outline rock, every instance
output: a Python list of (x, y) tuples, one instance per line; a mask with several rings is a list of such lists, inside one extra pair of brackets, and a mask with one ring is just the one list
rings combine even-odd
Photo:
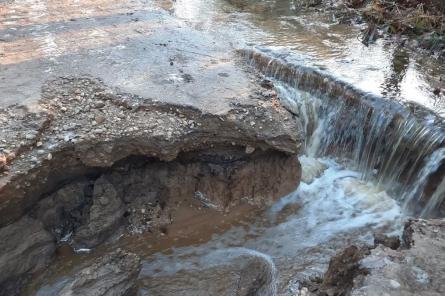
[(49, 196), (41, 200), (32, 212), (33, 217), (41, 221), (47, 230), (53, 233), (58, 241), (68, 237), (75, 232), (83, 224), (87, 222), (85, 217), (92, 202), (91, 184), (89, 180), (81, 180), (64, 186)]
[(94, 106), (96, 108), (100, 109), (104, 107), (105, 107), (105, 103), (103, 102), (96, 102)]
[(362, 259), (361, 264), (362, 268), (367, 268), (369, 274), (363, 278), (355, 280), (351, 295), (355, 296), (370, 295), (388, 295), (405, 296), (428, 295), (445, 295), (445, 255), (444, 251), (445, 247), (445, 219), (435, 219), (431, 220), (413, 219), (406, 224), (403, 237), (404, 246), (396, 250), (380, 245), (373, 249), (369, 255)]
[(310, 293), (309, 292), (307, 287), (303, 287), (299, 292), (299, 295), (297, 296), (306, 296)]
[(268, 89), (273, 89), (274, 85), (273, 84), (270, 80), (266, 79), (263, 79), (260, 84), (261, 86), (262, 87)]
[(5, 155), (1, 153), (0, 154), (0, 172), (6, 169), (7, 165), (7, 159)]
[(55, 250), (55, 240), (51, 234), (44, 230), (43, 225), (38, 221), (24, 215), (24, 217), (16, 222), (0, 229), (0, 295), (14, 295), (19, 292), (22, 284), (23, 278), (29, 274), (45, 267), (50, 262)]
[(210, 295), (227, 295), (248, 296), (252, 295), (265, 296), (276, 295), (276, 270), (272, 261), (268, 256), (252, 250), (241, 248), (234, 248), (224, 250), (211, 252), (210, 254), (203, 255), (199, 263), (192, 268), (183, 267), (175, 268), (175, 262), (167, 262), (165, 266), (151, 266), (151, 263), (144, 264), (140, 276), (141, 285), (144, 295), (160, 295), (164, 296), (185, 295), (205, 296)]
[(11, 162), (12, 161), (16, 158), (16, 154), (13, 152), (9, 152), (6, 157), (7, 162)]
[(95, 119), (96, 123), (99, 124), (103, 123), (105, 121), (105, 117), (100, 115), (98, 116), (96, 116)]
[(93, 202), (86, 220), (78, 229), (74, 236), (74, 244), (81, 247), (94, 247), (106, 240), (120, 225), (125, 209), (121, 200), (115, 188), (106, 178), (101, 177), (94, 183)]
[(400, 246), (400, 240), (398, 237), (394, 236), (389, 237), (385, 235), (381, 234), (375, 234), (374, 237), (374, 244), (376, 248), (377, 246), (377, 245), (381, 244), (394, 250), (398, 249)]
[[(47, 83), (42, 91), (42, 99), (38, 104), (50, 113), (39, 114), (40, 119), (36, 119), (34, 113), (15, 107), (0, 110), (8, 123), (0, 132), (0, 138), (9, 139), (5, 148), (13, 152), (20, 152), (20, 157), (8, 163), (10, 175), (0, 177), (0, 225), (6, 225), (18, 219), (37, 203), (41, 196), (70, 180), (78, 178), (91, 168), (109, 168), (115, 163), (132, 155), (142, 155), (164, 161), (172, 161), (185, 151), (198, 151), (221, 147), (232, 146), (232, 142), (238, 147), (252, 146), (257, 150), (283, 153), (285, 155), (297, 154), (303, 140), (302, 128), (298, 120), (283, 121), (292, 114), (262, 95), (241, 100), (242, 104), (230, 104), (222, 110), (218, 108), (211, 112), (194, 107), (145, 98), (107, 87), (101, 81), (89, 78), (58, 78)], [(31, 139), (45, 143), (38, 149), (46, 152), (34, 162), (29, 160), (36, 155), (35, 142), (23, 140), (25, 134), (32, 135)], [(106, 101), (100, 112), (96, 109), (87, 107), (99, 101)], [(91, 122), (99, 116), (107, 118), (101, 125), (92, 126)], [(79, 89), (84, 95), (81, 100), (72, 99)], [(67, 111), (61, 114), (59, 105), (66, 107)], [(193, 123), (193, 133), (185, 122)], [(267, 125), (258, 124), (250, 125), (251, 122), (264, 123), (266, 119)], [(16, 187), (25, 183), (30, 183), (28, 187)]]
[(255, 148), (251, 146), (246, 146), (245, 152), (248, 154), (250, 154), (254, 152), (255, 150)]
[(99, 258), (91, 265), (83, 268), (71, 278), (63, 278), (51, 286), (46, 286), (40, 289), (35, 296), (125, 296), (136, 295), (136, 282), (141, 266), (139, 256), (119, 249), (118, 250)]
[(302, 172), (301, 181), (307, 183), (305, 184), (309, 184), (311, 183), (317, 178), (321, 176), (327, 168), (327, 165), (319, 161), (318, 159), (302, 155), (304, 156), (299, 156), (299, 160), (301, 164), (302, 170)]

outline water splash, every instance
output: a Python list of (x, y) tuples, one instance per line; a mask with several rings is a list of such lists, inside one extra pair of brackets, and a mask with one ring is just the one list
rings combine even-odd
[[(415, 204), (419, 202), (422, 198), (424, 194), (423, 192), (426, 185), (430, 176), (438, 169), (445, 159), (445, 148), (439, 148), (427, 159), (425, 164), (422, 169), (418, 175), (417, 181), (413, 183), (409, 190), (406, 191), (402, 199), (405, 201), (404, 208), (409, 208), (413, 203)], [(440, 196), (440, 193), (435, 194)], [(433, 200), (433, 197), (430, 199)]]
[(372, 183), (360, 180), (360, 174), (346, 168), (332, 159), (326, 159), (303, 157), (302, 170), (306, 178), (296, 191), (278, 201), (266, 212), (260, 215), (257, 221), (247, 227), (235, 227), (220, 235), (216, 235), (207, 243), (174, 249), (166, 254), (156, 253), (145, 262), (139, 278), (146, 293), (141, 295), (169, 295), (164, 288), (168, 287), (170, 293), (175, 286), (174, 292), (188, 289), (196, 283), (200, 283), (199, 289), (194, 286), (193, 295), (214, 295), (207, 290), (207, 294), (200, 293), (203, 286), (207, 289), (226, 288), (233, 284), (232, 275), (261, 278), (264, 285), (254, 295), (275, 296), (277, 292), (281, 293), (289, 281), (294, 281), (297, 277), (304, 277), (323, 273), (333, 253), (338, 249), (353, 243), (372, 243), (373, 232), (383, 232), (387, 234), (401, 234), (404, 220), (400, 205), (385, 192), (379, 189)]
[(445, 199), (445, 179), (444, 177), (431, 197), (422, 211), (420, 215), (423, 218), (430, 217), (433, 213), (435, 211), (441, 206)]
[[(182, 248), (177, 250), (171, 255), (157, 254), (149, 261), (144, 262), (139, 278), (142, 282), (147, 295), (162, 293), (162, 295), (175, 295), (180, 292), (191, 289), (194, 295), (215, 295), (223, 293), (225, 295), (247, 295), (270, 296), (277, 295), (277, 271), (275, 265), (270, 256), (252, 249), (240, 247), (228, 247), (215, 250), (207, 245), (190, 248)], [(159, 292), (158, 287), (162, 287)]]

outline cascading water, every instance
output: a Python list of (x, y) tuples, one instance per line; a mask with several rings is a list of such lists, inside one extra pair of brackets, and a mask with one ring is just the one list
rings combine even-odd
[[(268, 211), (259, 213), (249, 220), (213, 236), (209, 241), (201, 240), (182, 246), (171, 245), (159, 252), (153, 252), (146, 241), (122, 240), (122, 245), (142, 255), (143, 267), (138, 279), (140, 295), (238, 295), (290, 296), (298, 295), (302, 285), (323, 275), (331, 258), (337, 251), (353, 244), (372, 244), (374, 232), (400, 236), (406, 217), (402, 206), (416, 210), (415, 215), (430, 216), (439, 208), (445, 194), (445, 178), (441, 183), (441, 166), (445, 159), (444, 137), (440, 129), (412, 115), (400, 104), (364, 93), (317, 71), (306, 67), (290, 66), (282, 60), (270, 58), (265, 54), (254, 51), (243, 51), (252, 64), (273, 80), (283, 105), (299, 116), (306, 133), (305, 154), (299, 157), (302, 168), (301, 183), (297, 190), (273, 204)], [(41, 295), (52, 295), (47, 291), (56, 291), (65, 278), (61, 277), (40, 289)], [(433, 192), (426, 205), (423, 197), (429, 190)], [(431, 188), (432, 179), (440, 180)]]
[[(364, 92), (315, 69), (286, 62), (286, 55), (279, 55), (267, 50), (240, 50), (241, 55), (249, 61), (250, 65), (270, 79), (274, 80), (280, 99), (286, 107), (300, 118), (306, 133), (305, 154), (314, 157), (331, 157), (349, 161), (348, 166), (360, 172), (362, 180), (371, 181), (394, 197), (402, 200), (411, 213), (415, 211), (429, 177), (438, 169), (443, 159), (444, 131), (430, 122), (431, 116), (423, 118), (416, 117), (401, 104)], [(440, 208), (445, 196), (445, 179), (439, 185), (421, 212), (422, 217), (434, 215)]]

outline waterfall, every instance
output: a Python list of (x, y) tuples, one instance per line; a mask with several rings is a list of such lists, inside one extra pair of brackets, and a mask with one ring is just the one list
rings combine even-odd
[(439, 148), (431, 154), (429, 158), (427, 159), (425, 164), (419, 174), (417, 179), (408, 190), (404, 193), (403, 200), (405, 204), (404, 206), (405, 208), (409, 207), (411, 203), (415, 203), (420, 201), (423, 196), (423, 192), (428, 180), (432, 173), (436, 172), (439, 167), (445, 159), (445, 148)]
[[(364, 92), (317, 69), (287, 62), (285, 56), (276, 56), (272, 51), (253, 49), (240, 50), (240, 54), (256, 69), (268, 78), (274, 81), (279, 97), (285, 107), (298, 116), (302, 123), (305, 131), (305, 151), (307, 155), (321, 157), (328, 156), (350, 161), (352, 168), (360, 172), (362, 180), (372, 180), (382, 189), (401, 199), (405, 205), (419, 203), (429, 178), (438, 168), (444, 157), (445, 134), (442, 128), (430, 124), (426, 118), (415, 117), (402, 103)], [(430, 215), (433, 209), (440, 207), (445, 198), (445, 178), (439, 185), (422, 211), (422, 216)]]
[(429, 217), (443, 202), (445, 198), (445, 178), (443, 178), (441, 182), (431, 197), (422, 211), (420, 215), (423, 218)]

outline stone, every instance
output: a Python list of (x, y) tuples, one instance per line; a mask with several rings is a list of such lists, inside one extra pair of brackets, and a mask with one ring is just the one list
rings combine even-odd
[(405, 226), (403, 237), (402, 236), (403, 245), (396, 250), (380, 245), (373, 249), (369, 255), (362, 259), (361, 266), (368, 269), (368, 273), (363, 279), (355, 280), (351, 295), (355, 296), (370, 295), (395, 295), (406, 296), (429, 295), (445, 295), (445, 254), (443, 251), (445, 248), (445, 219), (433, 219), (429, 220), (417, 219), (411, 219)]
[(47, 197), (41, 200), (32, 212), (33, 217), (41, 221), (47, 230), (53, 233), (53, 234), (59, 242), (64, 238), (75, 232), (82, 224), (86, 222), (84, 217), (90, 205), (92, 198), (87, 189), (90, 185), (89, 180), (81, 180), (66, 185)]
[(104, 122), (105, 121), (105, 117), (100, 115), (95, 117), (95, 122), (98, 124), (100, 124)]
[(394, 250), (398, 249), (399, 248), (401, 243), (399, 238), (395, 236), (390, 237), (382, 234), (374, 234), (374, 245), (376, 246), (380, 244), (381, 244)]
[(165, 263), (173, 268), (164, 272), (163, 266), (150, 266), (150, 263), (144, 264), (139, 277), (144, 295), (161, 295), (165, 296), (182, 295), (194, 295), (198, 296), (215, 295), (235, 295), (239, 296), (262, 295), (276, 295), (276, 270), (273, 262), (268, 256), (252, 250), (241, 248), (230, 248), (225, 250), (215, 251), (202, 256), (199, 264), (192, 268), (180, 268), (175, 271), (174, 262)]
[(106, 105), (105, 104), (104, 102), (96, 102), (94, 106), (95, 106), (95, 108), (101, 109), (102, 108)]
[(254, 152), (255, 150), (255, 148), (251, 146), (246, 146), (245, 152), (248, 154), (250, 154)]
[(122, 201), (113, 185), (104, 177), (100, 177), (94, 184), (93, 198), (93, 202), (86, 220), (79, 228), (74, 235), (74, 245), (84, 248), (89, 248), (97, 246), (111, 236), (114, 231), (119, 228), (125, 210)]
[(0, 171), (4, 170), (6, 168), (7, 164), (7, 159), (5, 155), (1, 153), (0, 154)]
[(42, 223), (27, 216), (25, 216), (18, 221), (0, 229), (0, 295), (14, 295), (13, 291), (19, 291), (24, 277), (45, 267), (49, 264), (52, 257), (55, 251), (55, 240), (53, 236), (43, 228)]
[(90, 265), (85, 267), (69, 278), (63, 278), (51, 286), (42, 287), (36, 294), (36, 296), (123, 296), (136, 295), (136, 282), (141, 266), (139, 256), (119, 249), (97, 259)]

